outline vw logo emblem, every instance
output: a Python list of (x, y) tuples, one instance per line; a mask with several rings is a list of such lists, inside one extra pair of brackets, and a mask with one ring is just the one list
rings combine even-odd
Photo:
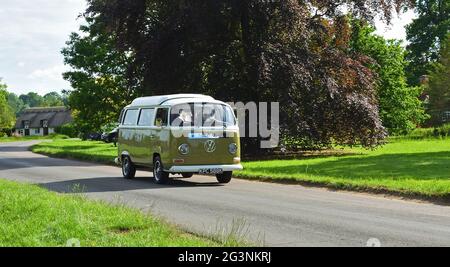
[(212, 140), (207, 140), (209, 141), (205, 142), (205, 148), (206, 152), (211, 153), (215, 152), (216, 150), (216, 143)]

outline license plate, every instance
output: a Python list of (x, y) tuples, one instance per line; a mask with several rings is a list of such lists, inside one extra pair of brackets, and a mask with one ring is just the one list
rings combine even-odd
[(215, 169), (201, 169), (199, 170), (199, 174), (221, 174), (223, 173), (223, 169), (217, 168), (213, 168)]

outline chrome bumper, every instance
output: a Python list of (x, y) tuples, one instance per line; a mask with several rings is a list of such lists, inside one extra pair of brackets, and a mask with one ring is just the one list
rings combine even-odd
[(221, 169), (225, 172), (243, 170), (243, 166), (241, 164), (238, 164), (234, 165), (203, 165), (183, 166), (174, 166), (169, 169), (170, 170), (165, 170), (166, 172), (173, 173), (197, 173), (201, 171), (199, 170), (210, 169)]

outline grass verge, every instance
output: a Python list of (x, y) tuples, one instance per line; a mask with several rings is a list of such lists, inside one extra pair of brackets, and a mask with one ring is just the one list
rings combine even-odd
[(117, 147), (111, 144), (107, 144), (103, 142), (95, 141), (84, 141), (72, 139), (73, 140), (55, 140), (52, 142), (45, 142), (35, 145), (31, 148), (32, 152), (43, 154), (54, 157), (75, 159), (106, 164), (114, 165), (114, 160), (117, 155)]
[[(450, 201), (450, 139), (405, 140), (397, 139), (376, 150), (372, 151), (356, 148), (349, 150), (354, 155), (320, 157), (286, 160), (272, 160), (245, 162), (243, 171), (234, 173), (238, 178), (285, 183), (295, 183), (328, 187), (335, 189), (360, 191), (398, 195), (408, 197), (443, 200), (447, 202)], [(58, 157), (66, 157), (112, 164), (117, 150), (113, 145), (96, 142), (89, 142), (56, 140), (50, 143), (42, 143), (33, 147), (31, 151)]]
[(182, 231), (152, 216), (143, 214), (139, 211), (121, 206), (109, 204), (103, 202), (86, 200), (82, 195), (64, 195), (48, 191), (40, 187), (33, 185), (16, 183), (4, 180), (0, 180), (0, 246), (5, 247), (21, 247), (25, 246), (38, 247), (54, 247), (78, 244), (84, 247), (116, 247), (120, 246), (129, 247), (172, 247), (234, 246), (241, 245), (235, 239), (231, 238), (222, 239), (220, 243), (208, 238), (199, 237)]
[(329, 157), (294, 160), (276, 160), (248, 162), (244, 164), (245, 169), (241, 172), (237, 172), (236, 176), (241, 178), (276, 181), (306, 183), (338, 189), (362, 191), (380, 193), (389, 193), (397, 195), (413, 197), (436, 198), (448, 201), (450, 197), (450, 139), (441, 140), (397, 140), (374, 151), (369, 151), (361, 149), (352, 149), (360, 155), (337, 157)]
[(50, 134), (52, 135), (44, 136), (36, 136), (16, 137), (0, 137), (0, 143), (18, 142), (22, 141), (41, 140), (46, 140), (65, 139), (69, 139), (69, 137), (65, 135), (55, 134)]

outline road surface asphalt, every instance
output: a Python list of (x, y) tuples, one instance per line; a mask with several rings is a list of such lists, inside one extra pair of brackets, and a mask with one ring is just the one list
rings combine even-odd
[(83, 192), (90, 198), (99, 199), (132, 206), (161, 217), (187, 230), (205, 234), (217, 234), (228, 231), (233, 227), (240, 229), (240, 235), (261, 245), (270, 246), (366, 246), (367, 243), (384, 246), (450, 246), (450, 206), (445, 206), (394, 199), (357, 193), (335, 192), (318, 188), (309, 188), (298, 185), (286, 185), (255, 182), (235, 179), (228, 185), (218, 185), (214, 177), (196, 176), (190, 179), (177, 179), (164, 186), (154, 184), (151, 180), (152, 173), (139, 171), (135, 180), (123, 180), (120, 168), (69, 160), (51, 158), (29, 152), (28, 147), (36, 142), (31, 141), (0, 144), (0, 177), (16, 181), (38, 184), (54, 191), (60, 192), (73, 193), (75, 188), (83, 188)]

